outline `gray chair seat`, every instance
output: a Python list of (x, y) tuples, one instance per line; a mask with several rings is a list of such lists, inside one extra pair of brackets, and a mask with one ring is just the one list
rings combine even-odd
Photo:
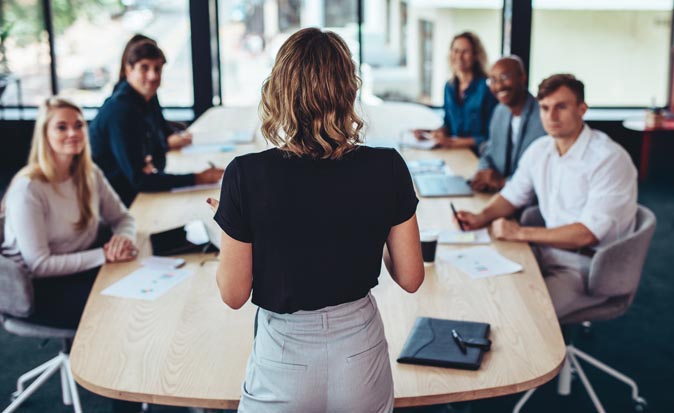
[[(72, 405), (75, 413), (81, 413), (82, 411), (76, 384), (71, 372), (68, 352), (70, 344), (75, 334), (75, 329), (58, 328), (41, 324), (31, 319), (35, 307), (33, 285), (30, 275), (26, 269), (12, 260), (0, 255), (0, 320), (3, 326), (9, 333), (23, 337), (43, 339), (59, 339), (63, 341), (64, 350), (50, 360), (34, 368), (20, 376), (17, 381), (17, 390), (12, 394), (13, 399), (12, 403), (4, 409), (3, 413), (14, 413), (26, 399), (32, 394), (48, 379), (55, 374), (60, 373), (62, 390), (62, 400), (65, 405)], [(0, 216), (0, 245), (3, 241), (4, 217)]]
[[(578, 324), (590, 321), (604, 321), (619, 317), (628, 310), (635, 297), (641, 277), (644, 263), (656, 225), (656, 217), (647, 207), (639, 206), (636, 215), (634, 232), (623, 238), (598, 249), (592, 259), (587, 281), (587, 296), (608, 297), (608, 300), (599, 304), (577, 309), (559, 320), (562, 325)], [(630, 386), (632, 391), (632, 398), (638, 411), (646, 406), (645, 400), (639, 396), (637, 385), (635, 381), (577, 348), (571, 342), (567, 347), (567, 358), (558, 377), (558, 393), (562, 395), (571, 394), (571, 379), (573, 372), (579, 376), (598, 413), (605, 413), (603, 406), (593, 389), (579, 362), (581, 359)], [(520, 220), (522, 225), (531, 226), (546, 226), (538, 207), (529, 207), (523, 213)], [(523, 396), (512, 411), (518, 413), (536, 389), (531, 389)]]
[(39, 325), (23, 319), (5, 316), (2, 319), (3, 327), (10, 333), (23, 337), (45, 339), (58, 339), (73, 340), (76, 330)]

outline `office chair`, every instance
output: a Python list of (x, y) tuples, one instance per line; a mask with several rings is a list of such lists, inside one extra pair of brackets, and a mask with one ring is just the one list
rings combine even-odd
[[(60, 339), (63, 343), (63, 348), (57, 356), (20, 376), (17, 381), (17, 389), (12, 395), (12, 403), (4, 409), (2, 413), (9, 413), (13, 412), (48, 379), (57, 372), (60, 372), (63, 404), (72, 405), (75, 413), (81, 413), (82, 409), (76, 385), (71, 372), (68, 352), (76, 330), (50, 327), (31, 322), (30, 316), (33, 311), (34, 303), (33, 288), (29, 273), (23, 268), (10, 259), (0, 255), (0, 320), (4, 328), (10, 333), (23, 337), (46, 339)], [(4, 217), (0, 217), (0, 245), (3, 241), (4, 235)], [(34, 379), (32, 383), (26, 387), (27, 382)]]
[[(559, 319), (561, 325), (570, 325), (593, 321), (610, 320), (624, 314), (633, 302), (640, 280), (643, 266), (656, 225), (655, 215), (646, 207), (639, 205), (636, 216), (635, 229), (629, 236), (598, 249), (591, 261), (588, 282), (588, 294), (610, 297), (606, 302), (577, 310)], [(565, 362), (558, 376), (558, 395), (570, 395), (572, 372), (577, 374), (598, 412), (605, 413), (605, 410), (579, 363), (580, 359), (630, 386), (636, 412), (644, 411), (647, 406), (646, 400), (640, 396), (636, 382), (632, 379), (587, 354), (569, 343)], [(530, 207), (523, 212), (520, 222), (528, 226), (544, 226), (545, 224), (538, 207)], [(526, 392), (513, 409), (513, 413), (518, 413), (536, 389), (535, 388)]]

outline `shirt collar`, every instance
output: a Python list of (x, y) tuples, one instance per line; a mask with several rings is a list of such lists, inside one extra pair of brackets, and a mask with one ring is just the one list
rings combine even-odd
[[(585, 153), (591, 137), (592, 132), (588, 125), (584, 124), (581, 132), (579, 136), (576, 141), (567, 152), (563, 157), (569, 159), (582, 159)], [(555, 146), (555, 151), (557, 154), (557, 150)]]
[[(470, 83), (468, 87), (465, 91), (465, 95), (468, 95), (472, 93), (478, 86), (481, 81), (484, 81), (484, 78), (479, 76), (474, 76)], [(451, 87), (454, 89), (455, 93), (458, 93), (459, 87), (459, 82), (457, 77), (454, 77), (450, 83)]]

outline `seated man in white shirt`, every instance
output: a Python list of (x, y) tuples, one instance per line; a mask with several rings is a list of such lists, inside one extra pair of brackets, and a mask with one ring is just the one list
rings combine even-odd
[[(580, 308), (601, 303), (608, 297), (586, 296), (587, 277), (594, 248), (610, 243), (630, 233), (633, 229), (637, 206), (637, 172), (627, 152), (602, 132), (590, 129), (582, 120), (586, 109), (583, 83), (570, 74), (558, 74), (545, 79), (539, 86), (538, 97), (542, 123), (548, 134), (532, 143), (521, 158), (516, 172), (500, 193), (494, 196), (483, 210), (476, 214), (465, 211), (458, 212), (458, 219), (469, 229), (483, 228), (491, 223), (492, 236), (501, 240), (532, 242), (534, 249), (558, 317), (562, 317)], [(517, 210), (532, 203), (536, 196), (546, 227), (524, 227), (509, 219)]]

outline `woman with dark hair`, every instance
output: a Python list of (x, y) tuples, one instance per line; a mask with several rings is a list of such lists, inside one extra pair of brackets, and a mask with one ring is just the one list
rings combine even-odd
[(106, 100), (91, 124), (91, 145), (94, 160), (102, 170), (125, 204), (129, 206), (138, 192), (164, 191), (179, 187), (218, 182), (224, 171), (219, 168), (209, 168), (199, 173), (185, 174), (164, 174), (166, 163), (166, 153), (169, 148), (166, 124), (155, 96), (161, 83), (162, 70), (166, 60), (164, 55), (153, 40), (141, 40), (130, 45), (124, 56), (124, 79), (119, 82), (110, 98)]
[(219, 202), (208, 198), (221, 229), (221, 253), (216, 279), (223, 302), (237, 310), (251, 297), (258, 307), (257, 331), (245, 378), (239, 412), (303, 412), (334, 411), (391, 412), (393, 408), (393, 381), (382, 321), (370, 289), (377, 285), (382, 257), (393, 280), (408, 292), (415, 292), (423, 282), (424, 274), (416, 215), (417, 200), (406, 164), (396, 150), (361, 146), (362, 121), (353, 109), (360, 82), (349, 49), (338, 35), (310, 27), (294, 33), (280, 49), (270, 76), (263, 85), (260, 109), (263, 137), (276, 148), (238, 157), (227, 166)]
[[(164, 119), (161, 106), (156, 95), (150, 102), (154, 106), (163, 121), (163, 130), (166, 137), (165, 141), (167, 150), (176, 150), (188, 145), (192, 144), (192, 134), (185, 129), (185, 125), (179, 122), (171, 122)], [(147, 41), (157, 45), (156, 41), (142, 34), (136, 34), (126, 43), (122, 56), (119, 75), (118, 82), (115, 86), (115, 90), (126, 78), (125, 62), (127, 61), (127, 56), (132, 46), (140, 42)]]
[(488, 127), (492, 112), (498, 102), (491, 93), (486, 83), (487, 75), (487, 56), (484, 48), (478, 36), (471, 32), (464, 32), (455, 36), (450, 44), (449, 61), (452, 76), (445, 86), (444, 97), (444, 121), (443, 126), (433, 131), (423, 130), (415, 130), (415, 136), (419, 139), (434, 139), (439, 147), (454, 148), (473, 148), (479, 151), (481, 147), (488, 139)]

